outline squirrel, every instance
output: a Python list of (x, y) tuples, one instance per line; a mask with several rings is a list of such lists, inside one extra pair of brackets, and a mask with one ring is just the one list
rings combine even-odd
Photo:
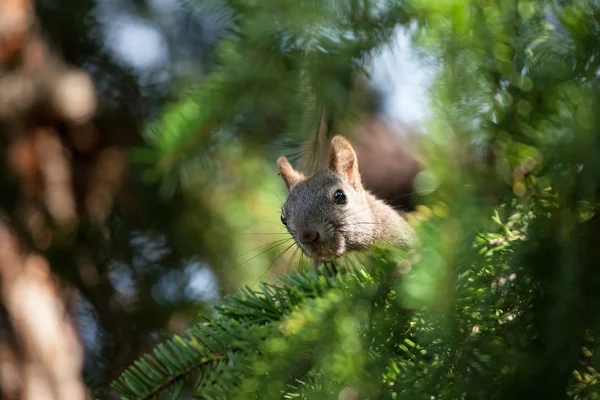
[(343, 130), (343, 136), (351, 143), (360, 163), (360, 173), (363, 187), (391, 206), (398, 211), (410, 212), (415, 210), (418, 203), (418, 193), (415, 186), (415, 179), (424, 167), (420, 146), (417, 140), (417, 134), (409, 128), (400, 124), (390, 125), (380, 114), (372, 114), (358, 120), (343, 121), (338, 123), (333, 132), (326, 122), (327, 117), (324, 112), (316, 133), (303, 143), (303, 150), (300, 154), (299, 161), (300, 170), (312, 173), (327, 165), (329, 155), (331, 147), (331, 138), (336, 135), (335, 130)]
[(280, 156), (277, 161), (279, 172), (289, 192), (288, 196), (282, 208), (281, 220), (303, 253), (316, 262), (331, 261), (350, 251), (362, 251), (379, 242), (387, 242), (403, 247), (410, 247), (414, 240), (414, 231), (404, 216), (363, 187), (359, 173), (357, 156), (350, 142), (342, 136), (338, 135), (331, 140), (331, 148), (327, 167), (320, 169), (307, 179), (303, 173), (294, 169), (285, 156)]

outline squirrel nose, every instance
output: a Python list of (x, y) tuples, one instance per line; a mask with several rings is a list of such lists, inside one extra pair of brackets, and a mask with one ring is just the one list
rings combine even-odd
[(299, 239), (301, 243), (307, 244), (311, 243), (317, 240), (319, 236), (318, 232), (315, 230), (307, 230), (305, 231), (301, 231), (299, 235)]

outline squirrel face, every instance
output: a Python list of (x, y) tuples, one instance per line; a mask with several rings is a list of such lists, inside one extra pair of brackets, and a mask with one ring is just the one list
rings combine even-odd
[(285, 157), (280, 157), (277, 162), (280, 173), (289, 191), (289, 195), (282, 209), (281, 220), (305, 255), (314, 259), (323, 260), (336, 258), (351, 250), (358, 250), (371, 240), (373, 229), (373, 220), (366, 192), (361, 184), (356, 155), (350, 143), (343, 137), (337, 136), (332, 139), (332, 149), (330, 154), (328, 167), (319, 171), (307, 179), (304, 175), (293, 168)]

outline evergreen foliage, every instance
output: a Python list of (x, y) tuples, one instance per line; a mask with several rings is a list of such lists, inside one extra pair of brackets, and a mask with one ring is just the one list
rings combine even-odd
[(263, 284), (258, 292), (246, 289), (217, 307), (212, 318), (162, 346), (123, 373), (114, 386), (125, 399), (151, 399), (167, 388), (188, 389), (198, 398), (299, 399), (346, 399), (599, 398), (597, 338), (600, 320), (599, 218), (595, 212), (600, 188), (598, 86), (600, 25), (596, 22), (600, 7), (593, 1), (433, 1), (415, 0), (407, 2), (309, 2), (228, 2), (238, 16), (234, 33), (220, 44), (216, 69), (189, 99), (168, 110), (155, 133), (155, 150), (168, 166), (188, 162), (181, 154), (191, 140), (221, 140), (222, 129), (253, 134), (272, 113), (284, 116), (287, 137), (308, 135), (314, 122), (313, 109), (323, 106), (349, 112), (339, 98), (340, 80), (361, 71), (352, 61), (384, 45), (395, 26), (417, 22), (414, 38), (425, 54), (435, 56), (438, 72), (432, 92), (435, 112), (423, 145), (429, 167), (417, 180), (432, 191), (419, 210), (418, 228), (421, 246), (406, 254), (394, 249), (378, 249), (359, 258), (346, 258), (347, 272), (337, 275), (297, 272), (281, 277), (279, 286)]

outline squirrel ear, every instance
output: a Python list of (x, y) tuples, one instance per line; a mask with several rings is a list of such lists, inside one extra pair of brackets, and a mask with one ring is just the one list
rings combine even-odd
[(343, 137), (338, 135), (333, 138), (331, 142), (332, 147), (329, 160), (329, 166), (333, 171), (346, 177), (349, 183), (356, 189), (362, 186), (358, 167), (358, 162), (355, 151), (348, 140)]
[(277, 161), (277, 165), (279, 169), (279, 175), (281, 175), (287, 188), (289, 190), (296, 185), (301, 182), (306, 178), (302, 173), (295, 170), (293, 168), (285, 156), (280, 156)]

